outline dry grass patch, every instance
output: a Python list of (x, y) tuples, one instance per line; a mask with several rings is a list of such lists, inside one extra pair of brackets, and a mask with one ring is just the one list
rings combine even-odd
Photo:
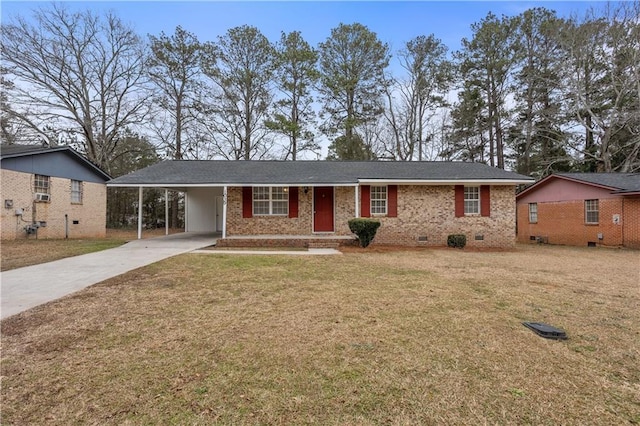
[(4, 271), (39, 264), (74, 256), (90, 253), (116, 247), (124, 244), (127, 240), (116, 238), (106, 238), (104, 239), (60, 239), (34, 240), (36, 239), (23, 240), (3, 241), (0, 248), (1, 256), (1, 270)]
[[(352, 253), (329, 257), (185, 255), (158, 263), (92, 287), (72, 296), (2, 321), (2, 378), (3, 422), (63, 424), (399, 424), (627, 424), (640, 422), (640, 387), (638, 251), (524, 246), (513, 252), (483, 253), (446, 250), (382, 253)], [(568, 331), (568, 341), (544, 340), (521, 325), (522, 320), (547, 322)]]
[[(1, 260), (1, 270), (4, 271), (48, 262), (116, 247), (137, 238), (137, 231), (124, 229), (108, 229), (106, 238), (66, 239), (26, 239), (2, 241), (0, 246)], [(143, 238), (150, 238), (165, 235), (164, 229), (155, 229), (143, 231)], [(170, 233), (181, 232), (172, 229)]]

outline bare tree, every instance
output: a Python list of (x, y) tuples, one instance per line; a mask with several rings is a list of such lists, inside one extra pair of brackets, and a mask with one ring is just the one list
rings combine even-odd
[(471, 40), (464, 38), (462, 42), (462, 50), (457, 53), (460, 64), (460, 70), (465, 84), (474, 86), (484, 99), (486, 121), (487, 125), (489, 146), (489, 165), (504, 169), (504, 131), (505, 125), (503, 121), (509, 114), (506, 102), (511, 74), (518, 58), (519, 52), (518, 40), (515, 36), (516, 20), (505, 16), (498, 18), (490, 12), (483, 20), (472, 25), (473, 36)]
[(562, 76), (563, 88), (566, 98), (567, 112), (584, 136), (575, 138), (573, 148), (582, 153), (586, 171), (631, 171), (640, 170), (640, 6), (635, 2), (607, 6), (603, 14), (592, 9), (583, 20), (574, 19), (563, 29), (562, 42), (566, 52), (564, 72)]
[(15, 88), (14, 87), (13, 83), (5, 78), (6, 71), (0, 67), (0, 142), (4, 145), (14, 144), (20, 140), (21, 133), (23, 133), (19, 122), (15, 118), (15, 112), (8, 101), (9, 98), (8, 93)]
[[(384, 73), (389, 63), (389, 47), (378, 39), (377, 35), (362, 24), (355, 23), (350, 25), (342, 24), (331, 30), (331, 36), (324, 42), (319, 44), (319, 61), (320, 83), (318, 89), (324, 108), (323, 118), (327, 118), (322, 130), (329, 137), (339, 135), (328, 149), (339, 159), (364, 159), (371, 156), (370, 150), (363, 149), (361, 136), (357, 132), (359, 126), (376, 120), (383, 113), (383, 101), (384, 87), (387, 83)], [(340, 157), (339, 152), (349, 153), (350, 157)]]
[(392, 130), (395, 147), (395, 156), (401, 160), (411, 160), (416, 157), (420, 161), (426, 158), (425, 151), (425, 144), (431, 137), (427, 130), (430, 121), (436, 114), (439, 108), (446, 105), (444, 95), (450, 86), (453, 79), (453, 72), (452, 65), (447, 58), (447, 47), (433, 35), (416, 37), (408, 42), (398, 55), (401, 67), (406, 71), (407, 75), (406, 79), (396, 80), (385, 89), (388, 103), (385, 115)]
[(264, 122), (273, 97), (271, 86), (274, 68), (274, 48), (268, 40), (257, 28), (246, 25), (230, 29), (224, 36), (219, 36), (217, 44), (207, 44), (210, 50), (209, 59), (204, 65), (204, 72), (211, 80), (214, 86), (213, 97), (208, 106), (209, 120), (207, 124), (212, 143), (218, 148), (221, 156), (228, 158), (249, 160), (261, 157), (268, 153), (270, 143)]
[(29, 126), (48, 142), (55, 144), (45, 130), (46, 126), (77, 134), (79, 147), (92, 161), (109, 171), (109, 157), (123, 137), (124, 129), (141, 121), (145, 113), (144, 88), (143, 50), (140, 38), (111, 12), (101, 17), (90, 11), (72, 12), (55, 3), (51, 8), (35, 10), (32, 22), (20, 16), (2, 26), (2, 64), (13, 79), (16, 97), (10, 100), (16, 109), (15, 117)]
[(564, 66), (557, 36), (564, 22), (556, 16), (555, 12), (542, 8), (534, 8), (526, 11), (518, 17), (516, 33), (520, 41), (521, 53), (517, 71), (514, 76), (513, 84), (516, 118), (513, 126), (509, 131), (508, 139), (514, 150), (515, 168), (520, 173), (541, 177), (554, 171), (570, 171), (570, 159), (565, 150), (566, 136), (563, 130), (564, 124), (560, 112), (562, 101), (561, 97), (559, 71)]
[[(151, 81), (157, 90), (152, 98), (160, 116), (153, 115), (160, 120), (153, 120), (153, 126), (167, 150), (168, 155), (176, 159), (181, 159), (184, 155), (184, 138), (189, 124), (195, 120), (202, 80), (201, 65), (204, 55), (204, 49), (197, 37), (178, 26), (173, 35), (168, 36), (162, 32), (158, 37), (149, 35), (150, 43), (150, 54), (147, 60), (147, 68)], [(187, 150), (193, 150), (193, 146), (189, 146)], [(187, 145), (193, 145), (193, 140), (190, 144), (187, 140)]]
[(314, 140), (314, 134), (312, 130), (315, 114), (312, 108), (313, 98), (311, 94), (312, 85), (318, 79), (318, 73), (315, 66), (319, 55), (302, 37), (300, 32), (295, 31), (288, 34), (282, 33), (281, 38), (276, 48), (276, 82), (281, 95), (280, 99), (274, 103), (274, 111), (270, 120), (266, 123), (269, 128), (285, 136), (289, 140), (285, 147), (284, 159), (291, 158), (294, 162), (298, 157), (298, 153), (306, 151), (319, 151), (319, 146)]

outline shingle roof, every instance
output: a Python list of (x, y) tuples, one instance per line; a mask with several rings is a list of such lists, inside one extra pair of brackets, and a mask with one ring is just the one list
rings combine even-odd
[(607, 187), (623, 192), (635, 192), (640, 191), (640, 173), (558, 173), (554, 175)]
[(82, 155), (70, 147), (68, 146), (46, 147), (39, 145), (21, 145), (17, 144), (5, 145), (4, 144), (0, 146), (0, 159), (6, 159), (26, 156), (46, 154), (54, 152), (62, 152), (73, 157), (74, 158), (85, 165), (106, 180), (111, 179), (109, 175)]
[(13, 144), (9, 145), (0, 145), (0, 154), (1, 158), (8, 158), (26, 155), (30, 155), (49, 152), (64, 150), (69, 148), (65, 146), (52, 148), (46, 147), (39, 145), (22, 145)]
[(589, 185), (595, 185), (610, 190), (611, 193), (625, 195), (640, 193), (640, 173), (554, 173), (519, 192), (516, 196), (519, 200), (527, 194), (548, 183), (557, 179), (564, 179), (583, 183)]
[(498, 181), (511, 184), (533, 182), (529, 177), (477, 163), (455, 162), (374, 162), (308, 161), (266, 161), (168, 160), (111, 180), (107, 185), (114, 186), (170, 185), (236, 185), (285, 184), (316, 185), (355, 184), (364, 180), (431, 181)]

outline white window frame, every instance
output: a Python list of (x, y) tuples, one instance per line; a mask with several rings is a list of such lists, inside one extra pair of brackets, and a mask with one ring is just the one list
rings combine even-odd
[(371, 215), (387, 215), (388, 209), (388, 186), (370, 186), (370, 211)]
[(464, 215), (480, 215), (480, 186), (464, 186)]
[[(70, 186), (71, 204), (83, 204), (83, 181), (75, 180), (72, 179), (70, 182)], [(74, 185), (78, 187), (74, 188)]]
[[(585, 224), (599, 224), (599, 199), (590, 199), (585, 201)], [(595, 215), (595, 222), (592, 217), (590, 221), (590, 215)]]
[[(253, 187), (252, 192), (252, 211), (254, 216), (288, 216), (289, 212), (289, 187), (265, 187)], [(261, 208), (256, 209), (257, 203), (260, 203), (265, 206), (268, 206), (268, 212)], [(280, 210), (277, 209), (280, 205)]]
[(529, 223), (537, 223), (538, 221), (538, 204), (536, 203), (530, 203), (528, 204), (529, 212)]
[(50, 194), (51, 180), (50, 176), (45, 175), (35, 174), (34, 177), (34, 192), (39, 193)]

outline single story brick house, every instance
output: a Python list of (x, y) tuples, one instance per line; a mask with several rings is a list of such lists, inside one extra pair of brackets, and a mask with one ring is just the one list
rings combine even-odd
[(517, 213), (518, 233), (517, 238), (519, 242), (536, 242), (581, 246), (623, 246), (633, 248), (640, 248), (640, 173), (559, 173), (548, 176), (517, 194)]
[(338, 244), (354, 240), (347, 221), (356, 217), (374, 217), (382, 222), (373, 244), (426, 245), (446, 246), (447, 235), (457, 233), (466, 234), (469, 246), (490, 247), (512, 247), (515, 243), (515, 185), (534, 182), (532, 178), (477, 163), (453, 162), (382, 162), (298, 161), (216, 161), (172, 160), (159, 163), (108, 182), (108, 187), (138, 187), (141, 199), (143, 188), (160, 188), (185, 192), (185, 229), (194, 232), (220, 232), (222, 237), (217, 244), (222, 246), (259, 245), (281, 244), (307, 246), (330, 242)]
[(2, 240), (8, 240), (28, 238), (71, 238), (104, 237), (106, 233), (106, 183), (111, 177), (70, 147), (62, 146), (49, 148), (38, 145), (2, 145), (0, 149), (1, 187), (2, 207), (0, 217)]

